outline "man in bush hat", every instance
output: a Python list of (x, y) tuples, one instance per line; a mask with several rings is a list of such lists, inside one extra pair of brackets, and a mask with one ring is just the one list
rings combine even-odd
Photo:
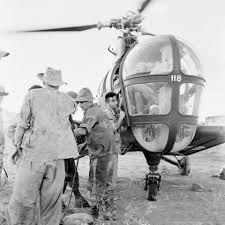
[(0, 86), (0, 187), (1, 185), (1, 178), (3, 167), (3, 157), (5, 142), (4, 134), (3, 119), (1, 104), (3, 100), (4, 97), (8, 95), (8, 94), (5, 90), (4, 86)]
[(96, 217), (100, 216), (101, 218), (106, 219), (110, 219), (114, 216), (107, 209), (105, 206), (105, 200), (112, 194), (108, 192), (107, 186), (108, 184), (108, 179), (110, 175), (114, 169), (114, 160), (116, 152), (113, 130), (112, 126), (105, 112), (98, 105), (93, 103), (93, 96), (89, 88), (82, 88), (78, 94), (76, 100), (81, 108), (84, 112), (83, 122), (80, 124), (80, 128), (75, 129), (74, 132), (75, 135), (86, 135), (87, 139), (87, 144), (88, 152), (90, 159), (90, 167), (89, 180), (91, 183), (90, 191), (92, 203), (92, 215)]
[[(59, 225), (61, 216), (61, 196), (63, 188), (65, 176), (64, 159), (78, 157), (77, 147), (69, 121), (69, 117), (75, 110), (74, 101), (65, 93), (58, 91), (59, 87), (65, 83), (62, 79), (61, 71), (51, 68), (47, 68), (46, 73), (38, 76), (44, 84), (44, 88), (30, 90), (25, 97), (20, 113), (19, 121), (16, 130), (14, 143), (17, 148), (23, 148), (23, 156), (20, 160), (18, 167), (13, 193), (9, 205), (9, 214), (12, 225), (25, 224), (23, 225), (35, 224), (35, 220), (36, 206), (39, 206), (40, 216), (39, 220), (41, 224), (50, 225)], [(40, 199), (40, 204), (38, 205), (38, 198)]]

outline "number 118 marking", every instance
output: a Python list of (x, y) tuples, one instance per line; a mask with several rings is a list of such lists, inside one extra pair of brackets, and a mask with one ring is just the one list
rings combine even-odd
[(171, 75), (171, 81), (174, 82), (181, 82), (182, 80), (182, 79), (181, 75)]

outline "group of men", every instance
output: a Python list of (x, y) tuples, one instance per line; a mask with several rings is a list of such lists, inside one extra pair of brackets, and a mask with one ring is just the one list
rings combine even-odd
[[(12, 155), (13, 161), (17, 160), (18, 166), (13, 190), (8, 209), (10, 220), (12, 225), (27, 224), (37, 224), (37, 208), (39, 213), (38, 222), (43, 225), (56, 225), (60, 223), (62, 207), (61, 200), (61, 196), (63, 191), (65, 176), (65, 162), (79, 156), (79, 146), (76, 140), (81, 136), (85, 138), (87, 143), (86, 148), (90, 159), (90, 163), (88, 187), (90, 191), (90, 199), (91, 213), (94, 217), (108, 220), (116, 218), (116, 207), (114, 201), (114, 192), (116, 183), (118, 163), (118, 153), (120, 153), (120, 135), (119, 131), (126, 114), (118, 108), (118, 101), (117, 94), (113, 92), (109, 92), (105, 96), (106, 107), (104, 109), (95, 103), (93, 96), (89, 88), (82, 88), (74, 99), (71, 93), (64, 93), (59, 91), (59, 87), (65, 83), (62, 79), (61, 71), (51, 68), (47, 68), (46, 72), (38, 75), (43, 84), (43, 88), (31, 88), (26, 95), (22, 106), (19, 115), (15, 130), (15, 134), (11, 137), (16, 148), (16, 152)], [(84, 113), (83, 119), (79, 125), (74, 127), (71, 121), (71, 115), (75, 113), (78, 104)]]

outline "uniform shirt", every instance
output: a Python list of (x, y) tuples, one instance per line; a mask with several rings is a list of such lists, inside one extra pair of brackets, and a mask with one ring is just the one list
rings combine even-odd
[(96, 104), (93, 104), (90, 108), (85, 111), (82, 123), (80, 125), (81, 128), (85, 128), (87, 132), (87, 140), (88, 150), (90, 158), (95, 158), (116, 153), (116, 150), (114, 138), (114, 134), (112, 126), (106, 114), (101, 108), (101, 107)]
[(45, 88), (30, 90), (26, 96), (20, 112), (18, 124), (16, 129), (14, 142), (16, 146), (20, 145), (23, 149), (24, 157), (27, 159), (37, 161), (47, 161), (70, 158), (78, 156), (77, 146), (71, 127), (69, 120), (69, 115), (75, 112), (75, 106), (73, 100), (66, 94), (54, 89), (46, 87), (48, 88)]
[(116, 114), (111, 107), (107, 106), (105, 110), (106, 113), (112, 125), (114, 132), (115, 141), (117, 153), (120, 153), (121, 144), (120, 133), (120, 129), (117, 129), (116, 131), (116, 124), (118, 120), (118, 118)]

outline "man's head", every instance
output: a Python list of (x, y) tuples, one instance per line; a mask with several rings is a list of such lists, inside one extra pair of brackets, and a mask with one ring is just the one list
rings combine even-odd
[(80, 90), (76, 99), (75, 100), (79, 105), (83, 111), (86, 111), (89, 107), (93, 105), (93, 98), (94, 100), (92, 93), (89, 88), (84, 88)]
[(112, 92), (108, 92), (105, 96), (105, 101), (106, 105), (115, 110), (118, 106), (118, 95), (116, 93)]
[(5, 91), (5, 90), (4, 86), (0, 86), (0, 105), (2, 101), (5, 95), (6, 97), (9, 93)]
[(37, 75), (40, 80), (42, 80), (44, 85), (47, 86), (53, 87), (55, 88), (59, 88), (59, 86), (66, 84), (68, 84), (62, 80), (62, 74), (61, 70), (58, 70), (48, 67), (45, 73), (40, 73)]

